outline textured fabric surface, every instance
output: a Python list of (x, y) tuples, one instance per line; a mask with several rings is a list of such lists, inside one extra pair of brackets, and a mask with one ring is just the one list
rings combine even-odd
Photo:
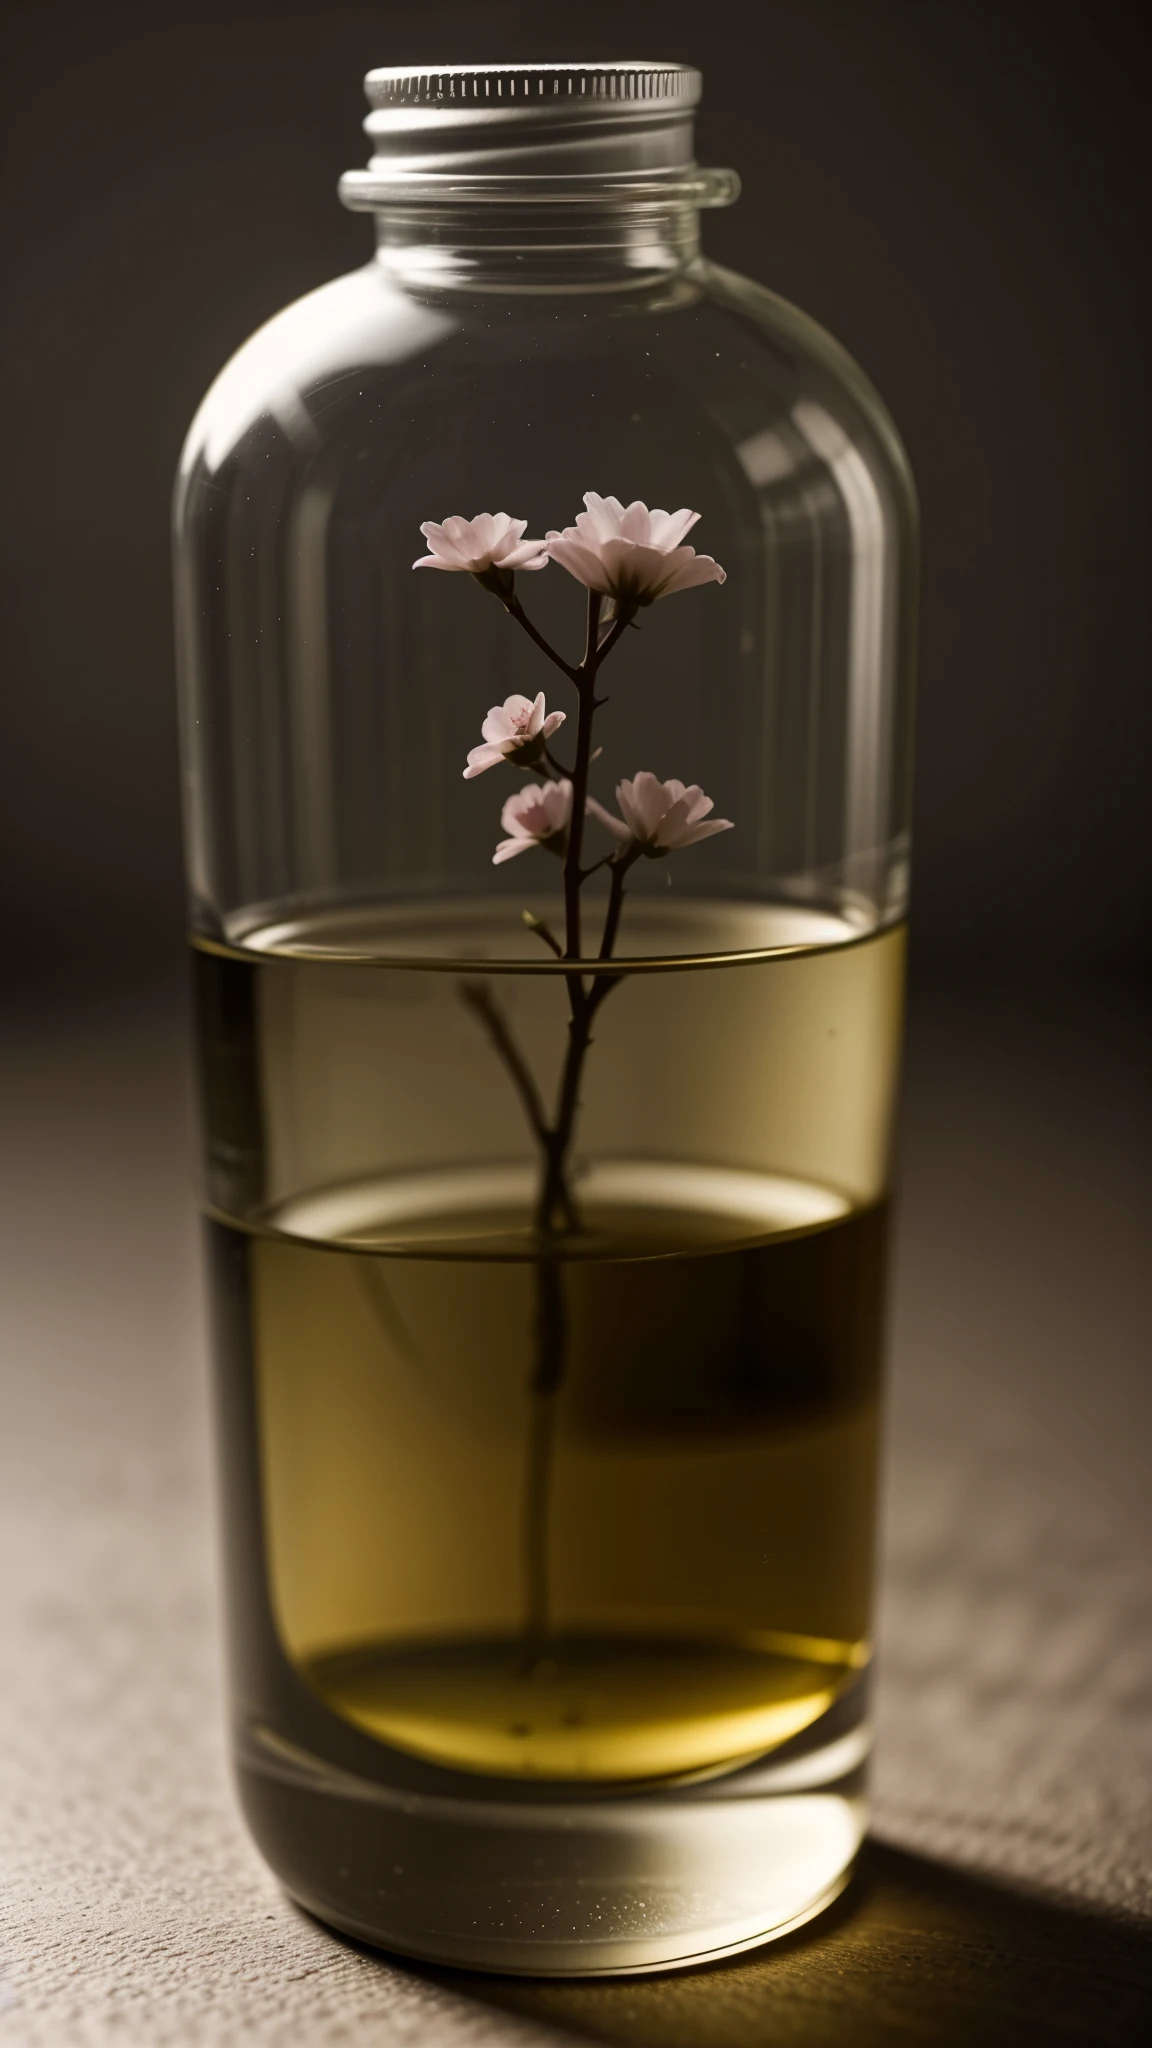
[[(1149, 1209), (1136, 1164), (1138, 1044), (1132, 1010), (1054, 991), (937, 994), (914, 1009), (887, 1479), (876, 1832), (893, 1850), (873, 1854), (872, 1906), (838, 1908), (821, 1930), (726, 1970), (629, 1986), (517, 1988), (402, 1967), (337, 1941), (287, 1904), (248, 1843), (232, 1803), (224, 1762), (203, 1328), (191, 1210), (181, 1027), (169, 1010), (31, 1025), (8, 1044), (2, 1469), (4, 1954), (0, 2039), (20, 2044), (329, 2044), (447, 2048), (584, 2039), (717, 2044), (972, 2038), (1136, 2041), (1148, 1998), (1141, 1930), (1152, 1925), (1152, 1637), (1148, 1592), (1150, 1392), (1137, 1256)], [(1038, 2033), (1007, 1990), (1049, 1980), (1066, 1963), (1061, 2025)], [(936, 1973), (986, 1939), (966, 2005), (934, 1996)], [(1075, 1907), (1114, 1917), (1097, 1945)], [(1002, 2037), (992, 2004), (1018, 2015)]]
[(1152, 1187), (1146, 1031), (1134, 1004), (1106, 1005), (1059, 986), (937, 995), (914, 1004), (904, 1119), (903, 1214), (894, 1316), (888, 1504), (881, 1612), (881, 1731), (875, 1787), (878, 1829), (906, 1847), (1101, 1905), (1152, 1915), (1152, 1292), (1146, 1279)]

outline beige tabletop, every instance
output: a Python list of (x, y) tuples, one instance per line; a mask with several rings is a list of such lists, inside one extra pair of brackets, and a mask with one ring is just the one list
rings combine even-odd
[(0, 1979), (0, 2041), (79, 2048), (94, 2044), (464, 2048), (586, 2040), (667, 2048), (871, 2048), (871, 2043), (1131, 2043), (1152, 2038), (1152, 1486), (1152, 1361), (1141, 1261), (1150, 1210), (1139, 1127), (1140, 1024), (1129, 998), (1056, 984), (931, 990), (914, 1004), (905, 1125), (902, 1221), (893, 1334), (875, 1835), (858, 1882), (824, 1920), (783, 1944), (708, 1970), (630, 1982), (536, 1984), (413, 1968), (336, 1940), (289, 1904), (244, 1837), (225, 1767), (203, 1324), (191, 1199), (183, 1033), (178, 1005), (157, 1001), (16, 1019), (6, 1042), (2, 1430), (4, 1975)]

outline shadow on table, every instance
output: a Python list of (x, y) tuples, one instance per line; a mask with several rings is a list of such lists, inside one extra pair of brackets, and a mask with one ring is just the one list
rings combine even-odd
[(753, 1954), (689, 1971), (633, 1979), (543, 1980), (489, 1976), (409, 1964), (404, 1967), (496, 2009), (538, 2021), (607, 2048), (874, 2048), (902, 2042), (944, 2048), (1041, 2048), (1041, 2044), (1091, 2044), (1091, 2048), (1132, 2048), (1152, 2038), (1152, 1938), (1139, 1930), (1029, 1897), (898, 1850), (869, 1842), (853, 1884), (832, 1908), (808, 1927)]

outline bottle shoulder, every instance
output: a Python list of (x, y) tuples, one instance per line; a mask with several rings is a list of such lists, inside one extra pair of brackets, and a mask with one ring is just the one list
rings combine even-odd
[[(797, 305), (753, 279), (702, 258), (692, 269), (703, 298), (721, 314), (756, 334), (765, 348), (782, 353), (789, 361), (798, 390), (791, 411), (798, 409), (809, 435), (827, 442), (826, 452), (832, 454), (838, 433), (863, 428), (886, 462), (913, 512), (916, 508), (915, 485), (907, 452), (890, 410), (871, 379), (851, 353), (828, 329)], [(834, 409), (828, 425), (821, 422), (822, 401), (833, 399)]]
[(454, 325), (451, 316), (395, 288), (374, 262), (326, 282), (277, 312), (242, 343), (212, 382), (191, 422), (181, 453), (177, 484), (199, 465), (216, 472), (261, 419), (273, 419), (295, 444), (304, 448), (319, 438), (306, 400), (364, 370), (373, 371), (407, 362), (434, 347)]
[(660, 419), (685, 441), (723, 443), (756, 486), (769, 481), (798, 434), (811, 455), (833, 464), (847, 447), (858, 452), (914, 520), (915, 498), (906, 456), (890, 414), (858, 363), (819, 323), (767, 288), (701, 258), (658, 290), (550, 295), (409, 291), (377, 261), (318, 287), (274, 316), (246, 341), (214, 380), (191, 425), (177, 474), (176, 517), (181, 524), (189, 484), (219, 477), (227, 465), (232, 487), (246, 488), (275, 452), (276, 464), (304, 475), (320, 460), (343, 473), (377, 449), (397, 446), (407, 433), (448, 446), (472, 442), (480, 414), (500, 414), (518, 434), (523, 423), (585, 414), (591, 430), (608, 409), (619, 416), (620, 432)]

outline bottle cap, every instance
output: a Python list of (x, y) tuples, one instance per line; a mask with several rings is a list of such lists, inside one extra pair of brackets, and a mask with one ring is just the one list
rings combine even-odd
[[(694, 67), (670, 63), (396, 66), (370, 71), (364, 83), (371, 110), (364, 124), (374, 150), (368, 170), (348, 173), (341, 182), (341, 199), (354, 208), (435, 196), (577, 198), (603, 194), (605, 185), (632, 193), (689, 187), (685, 194), (700, 203), (724, 203), (734, 195), (732, 174), (700, 174), (694, 162), (694, 112), (701, 96), (702, 76)], [(712, 189), (717, 176), (728, 183)]]

